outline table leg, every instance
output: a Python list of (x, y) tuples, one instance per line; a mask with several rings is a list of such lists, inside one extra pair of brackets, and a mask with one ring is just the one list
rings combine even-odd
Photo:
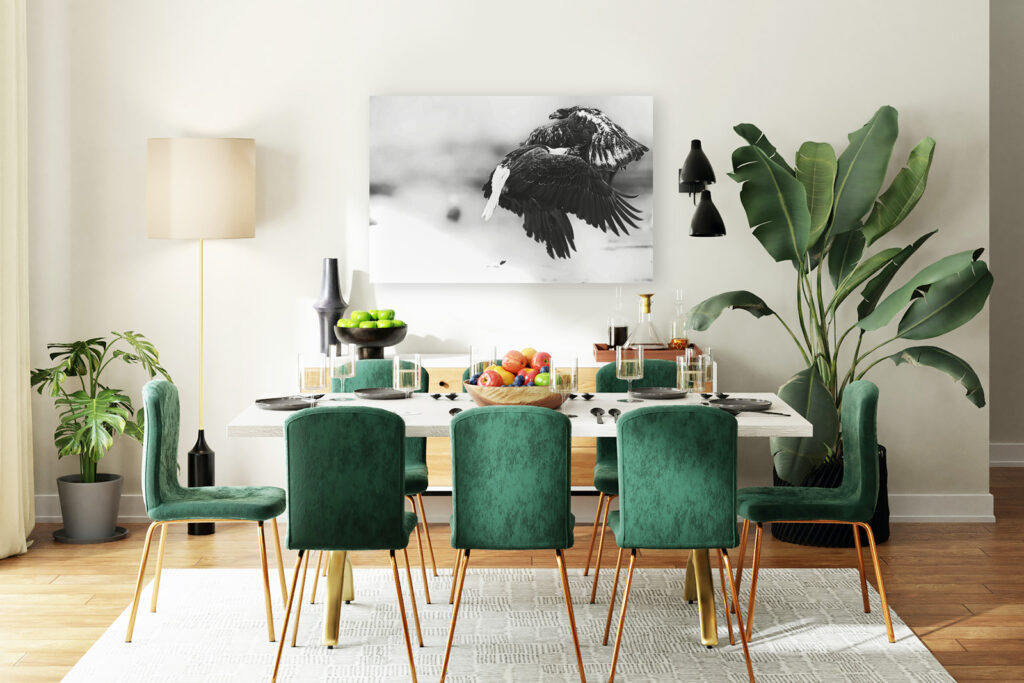
[(692, 564), (696, 587), (702, 644), (708, 647), (716, 646), (718, 641), (713, 579), (710, 566), (709, 553), (707, 549), (691, 550)]
[(327, 564), (326, 593), (325, 610), (323, 632), (323, 644), (331, 648), (338, 644), (338, 638), (340, 622), (340, 614), (345, 584), (351, 580), (350, 572), (346, 571), (348, 564), (347, 552), (341, 551), (333, 551), (329, 553)]

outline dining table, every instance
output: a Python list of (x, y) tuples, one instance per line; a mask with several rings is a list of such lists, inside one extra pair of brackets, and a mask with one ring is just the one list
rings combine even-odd
[[(407, 437), (448, 437), (453, 410), (474, 410), (476, 406), (468, 394), (460, 393), (452, 400), (423, 393), (414, 393), (400, 400), (383, 400), (364, 398), (351, 394), (325, 394), (310, 405), (314, 408), (328, 406), (367, 406), (385, 409), (404, 418)], [(642, 399), (629, 402), (623, 393), (597, 393), (588, 400), (581, 395), (564, 402), (558, 410), (569, 417), (573, 437), (616, 437), (616, 419), (608, 414), (613, 409), (620, 411), (619, 417), (637, 408), (654, 405), (708, 405), (708, 399), (694, 393), (666, 400)], [(730, 398), (760, 399), (771, 403), (766, 411), (736, 413), (738, 437), (807, 437), (813, 434), (812, 424), (773, 393), (729, 393)], [(684, 582), (683, 599), (698, 602), (700, 642), (709, 648), (718, 644), (715, 597), (709, 553), (706, 549), (690, 550)], [(355, 598), (350, 563), (346, 552), (331, 552), (327, 562), (327, 595), (322, 642), (330, 648), (338, 644), (341, 604)], [(242, 410), (227, 426), (228, 437), (261, 437), (280, 438), (284, 436), (284, 422), (292, 412), (262, 409), (254, 401)], [(604, 412), (599, 418), (592, 413), (596, 407)]]

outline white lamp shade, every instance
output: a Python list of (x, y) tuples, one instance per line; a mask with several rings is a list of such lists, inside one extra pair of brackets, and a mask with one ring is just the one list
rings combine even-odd
[(165, 138), (147, 140), (147, 237), (162, 239), (228, 239), (253, 237), (255, 220), (255, 144), (253, 139), (233, 138)]

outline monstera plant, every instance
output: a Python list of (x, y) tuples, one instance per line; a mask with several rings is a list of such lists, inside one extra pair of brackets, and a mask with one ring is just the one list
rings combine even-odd
[[(885, 361), (935, 368), (962, 385), (970, 402), (979, 407), (985, 404), (984, 391), (976, 373), (965, 360), (937, 346), (909, 344), (897, 349), (895, 344), (933, 339), (963, 325), (983, 309), (994, 280), (978, 249), (951, 254), (921, 269), (896, 289), (889, 289), (911, 258), (936, 231), (929, 231), (903, 246), (871, 249), (906, 219), (924, 193), (936, 145), (929, 136), (914, 146), (905, 165), (880, 195), (898, 133), (897, 110), (883, 105), (863, 127), (849, 135), (849, 145), (838, 155), (828, 142), (805, 142), (799, 147), (792, 167), (756, 126), (742, 123), (733, 129), (748, 143), (733, 151), (731, 177), (741, 185), (740, 198), (755, 237), (776, 262), (789, 261), (794, 270), (796, 321), (789, 324), (761, 298), (748, 291), (729, 291), (704, 300), (690, 311), (689, 317), (694, 330), (707, 330), (726, 308), (741, 309), (758, 318), (773, 316), (787, 330), (806, 366), (780, 387), (779, 396), (814, 424), (813, 437), (772, 439), (772, 450), (778, 477), (796, 486), (841, 450), (839, 411), (843, 388)], [(888, 327), (900, 315), (895, 331)]]

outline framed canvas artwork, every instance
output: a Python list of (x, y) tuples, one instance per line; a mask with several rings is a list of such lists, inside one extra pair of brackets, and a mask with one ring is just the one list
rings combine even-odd
[(653, 279), (653, 99), (645, 96), (382, 96), (371, 98), (369, 144), (370, 273), (372, 281), (388, 283), (643, 283)]

